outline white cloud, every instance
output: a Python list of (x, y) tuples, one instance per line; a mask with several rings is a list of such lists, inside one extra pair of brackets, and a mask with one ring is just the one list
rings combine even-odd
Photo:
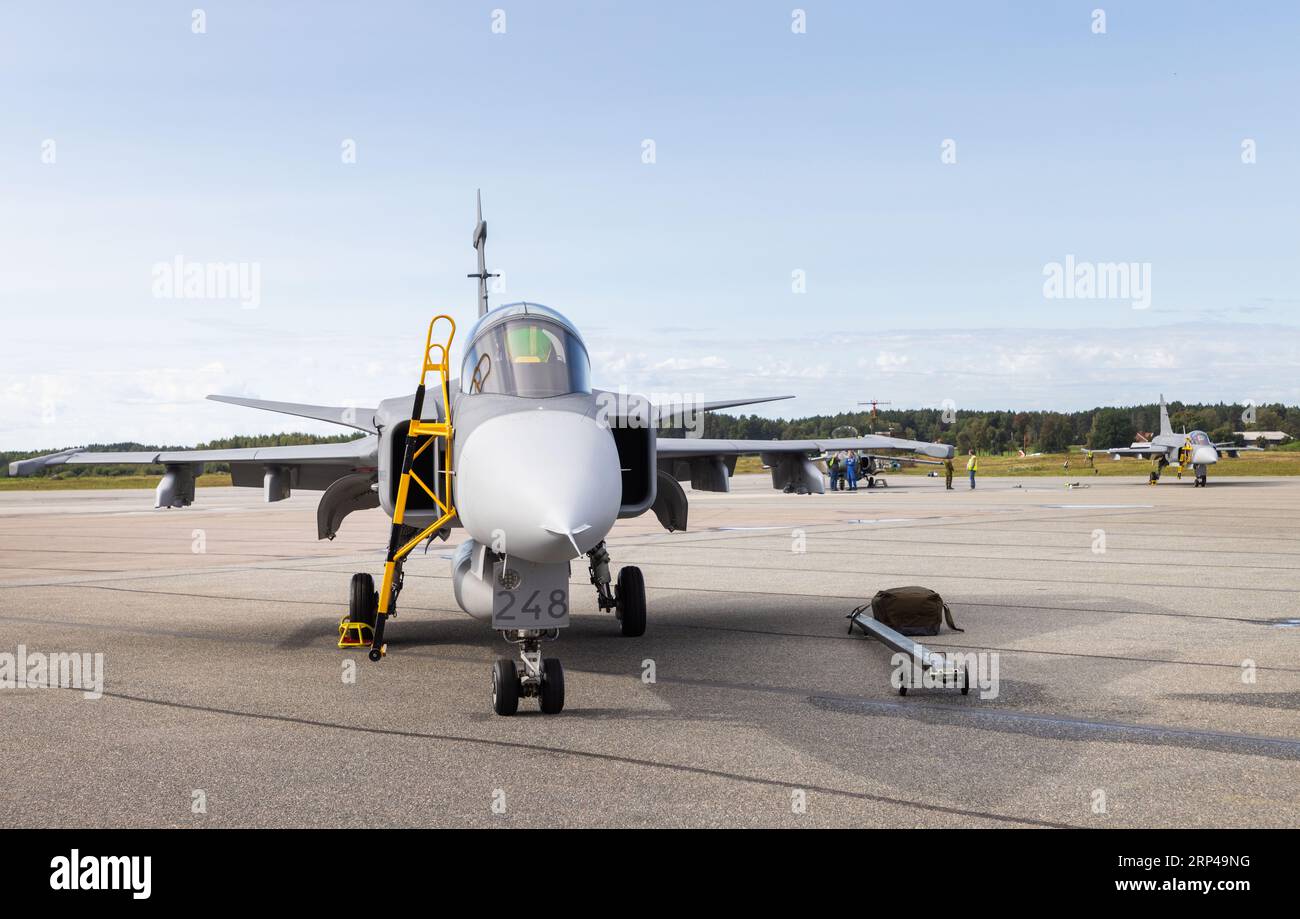
[(882, 351), (877, 354), (875, 362), (876, 367), (883, 372), (889, 372), (903, 369), (910, 363), (910, 359), (907, 355), (898, 353), (891, 351)]
[[(866, 394), (890, 399), (897, 407), (936, 405), (949, 398), (962, 407), (1074, 410), (1108, 404), (1151, 402), (1161, 393), (1186, 401), (1234, 401), (1248, 396), (1257, 400), (1300, 403), (1300, 379), (1294, 371), (1300, 351), (1300, 328), (1242, 323), (1195, 323), (1135, 328), (900, 330), (853, 334), (839, 331), (787, 340), (716, 333), (710, 338), (671, 342), (671, 361), (650, 350), (639, 352), (639, 361), (607, 366), (612, 378), (596, 377), (596, 385), (645, 390), (688, 386), (713, 398), (794, 393), (798, 400), (752, 409), (763, 414), (803, 415), (851, 410)], [(697, 352), (725, 356), (725, 365), (714, 370), (695, 360)], [(614, 344), (618, 332), (605, 328), (601, 344)], [(675, 364), (692, 372), (673, 375), (659, 370)]]

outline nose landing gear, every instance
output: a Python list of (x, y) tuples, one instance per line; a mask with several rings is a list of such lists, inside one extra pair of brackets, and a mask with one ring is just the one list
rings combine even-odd
[(615, 591), (611, 590), (610, 559), (603, 541), (588, 553), (591, 583), (596, 587), (598, 604), (602, 611), (614, 610), (624, 637), (638, 637), (644, 634), (646, 626), (646, 608), (644, 579), (639, 567), (625, 566), (620, 570)]
[(512, 632), (501, 632), (504, 639), (518, 646), (523, 666), (522, 674), (512, 659), (500, 658), (495, 662), (492, 672), (492, 699), (494, 712), (502, 716), (515, 715), (520, 697), (537, 697), (542, 714), (557, 714), (563, 709), (565, 696), (563, 667), (557, 658), (542, 658), (540, 642), (558, 637), (558, 630), (520, 630)]

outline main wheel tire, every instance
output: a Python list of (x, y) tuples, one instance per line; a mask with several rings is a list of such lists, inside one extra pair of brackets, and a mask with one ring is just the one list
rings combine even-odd
[(542, 683), (540, 697), (540, 708), (543, 714), (557, 714), (563, 710), (565, 695), (564, 674), (561, 662), (554, 658), (545, 658), (542, 662)]
[(367, 573), (356, 573), (351, 580), (349, 602), (349, 621), (364, 623), (374, 628), (376, 620), (378, 599), (372, 576)]
[(621, 568), (617, 581), (617, 600), (620, 617), (622, 635), (626, 637), (638, 637), (644, 634), (646, 626), (646, 606), (644, 580), (641, 569), (630, 566)]
[(495, 661), (492, 672), (492, 702), (495, 713), (501, 716), (511, 716), (517, 712), (519, 699), (519, 682), (514, 662), (508, 659), (502, 658)]

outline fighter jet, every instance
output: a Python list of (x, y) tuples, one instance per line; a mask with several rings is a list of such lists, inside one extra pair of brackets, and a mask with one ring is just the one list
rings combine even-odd
[[(468, 332), (458, 378), (451, 377), (449, 356), (455, 323), (449, 316), (435, 319), (426, 338), (422, 379), (415, 393), (381, 401), (375, 408), (330, 407), (215, 395), (217, 401), (330, 422), (360, 431), (365, 435), (346, 443), (242, 449), (92, 453), (77, 449), (10, 464), (10, 475), (22, 476), (64, 464), (156, 464), (166, 468), (154, 502), (159, 508), (182, 508), (195, 501), (195, 478), (207, 463), (229, 463), (234, 486), (263, 487), (266, 502), (285, 501), (295, 489), (324, 490), (317, 512), (318, 538), (332, 539), (352, 512), (379, 507), (394, 521), (380, 589), (369, 571), (353, 575), (347, 615), (340, 624), (340, 647), (368, 647), (371, 661), (384, 659), (386, 619), (397, 614), (403, 563), (412, 550), (461, 528), (467, 535), (451, 556), (453, 590), (459, 606), (518, 647), (519, 666), (510, 658), (498, 658), (492, 670), (492, 704), (498, 715), (513, 715), (521, 697), (538, 697), (543, 713), (558, 713), (564, 705), (564, 674), (558, 658), (543, 658), (540, 646), (570, 624), (570, 564), (584, 558), (600, 611), (614, 611), (623, 636), (642, 636), (646, 627), (645, 583), (638, 567), (625, 566), (612, 579), (606, 541), (616, 521), (652, 512), (669, 532), (687, 529), (688, 503), (682, 481), (700, 491), (727, 492), (738, 456), (759, 453), (776, 489), (823, 494), (826, 485), (812, 457), (828, 450), (901, 450), (942, 458), (952, 455), (952, 446), (875, 436), (846, 439), (745, 441), (657, 436), (657, 427), (676, 424), (681, 407), (653, 405), (644, 397), (592, 387), (589, 353), (577, 327), (556, 310), (527, 300), (489, 309), (485, 247), (487, 232), (480, 201), (472, 242), (477, 253), (478, 319)], [(771, 401), (770, 397), (703, 402), (688, 408), (699, 412)]]
[(1259, 447), (1238, 445), (1232, 442), (1214, 443), (1204, 431), (1195, 430), (1178, 434), (1174, 433), (1169, 418), (1167, 405), (1162, 394), (1160, 400), (1160, 432), (1149, 440), (1135, 442), (1126, 448), (1113, 448), (1106, 450), (1083, 450), (1087, 454), (1104, 453), (1117, 459), (1121, 457), (1139, 457), (1153, 460), (1153, 466), (1147, 484), (1154, 485), (1158, 483), (1162, 470), (1167, 466), (1175, 466), (1179, 477), (1189, 465), (1195, 472), (1194, 487), (1206, 486), (1208, 466), (1217, 462), (1222, 453), (1234, 458), (1241, 452), (1260, 451)]

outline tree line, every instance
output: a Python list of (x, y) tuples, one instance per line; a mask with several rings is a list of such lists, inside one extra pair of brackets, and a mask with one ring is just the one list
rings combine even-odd
[[(1127, 407), (1101, 407), (1077, 412), (1022, 411), (950, 411), (930, 409), (880, 410), (875, 420), (869, 411), (789, 419), (707, 413), (704, 417), (703, 437), (729, 439), (809, 439), (830, 437), (838, 428), (853, 428), (860, 434), (890, 432), (894, 437), (952, 444), (962, 453), (974, 448), (979, 453), (1001, 454), (1023, 449), (1027, 452), (1062, 453), (1080, 445), (1094, 450), (1130, 445), (1140, 434), (1159, 433), (1159, 405), (1153, 403)], [(1277, 404), (1249, 407), (1238, 404), (1189, 404), (1172, 401), (1168, 406), (1173, 430), (1204, 430), (1216, 443), (1237, 440), (1234, 431), (1281, 431), (1300, 438), (1300, 407)]]

